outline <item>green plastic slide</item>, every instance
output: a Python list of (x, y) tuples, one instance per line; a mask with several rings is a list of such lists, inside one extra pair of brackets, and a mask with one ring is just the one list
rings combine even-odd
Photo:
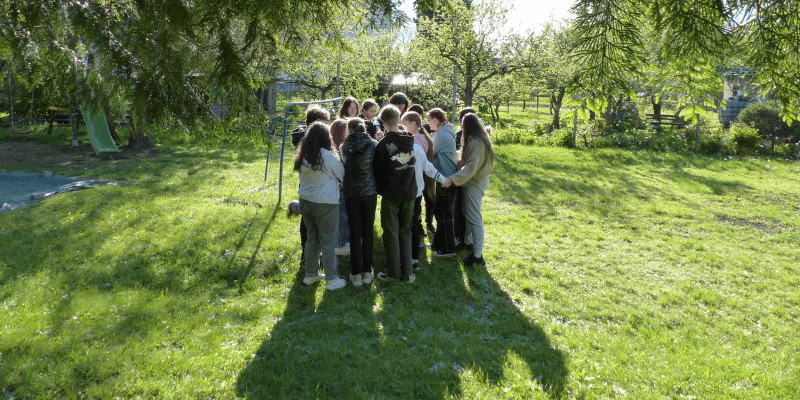
[(97, 155), (120, 152), (111, 136), (107, 121), (103, 113), (95, 110), (91, 107), (83, 107), (81, 111), (83, 114), (84, 120), (87, 126), (88, 134), (91, 144)]

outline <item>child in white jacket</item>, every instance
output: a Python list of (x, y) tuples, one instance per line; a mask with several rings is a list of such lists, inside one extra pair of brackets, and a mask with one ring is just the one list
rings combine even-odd
[(415, 270), (419, 268), (419, 264), (418, 260), (421, 247), (420, 245), (421, 231), (421, 204), (423, 192), (425, 188), (423, 173), (441, 184), (445, 182), (446, 178), (440, 173), (428, 159), (426, 150), (422, 146), (429, 143), (422, 127), (422, 119), (420, 115), (415, 112), (408, 112), (402, 116), (402, 122), (406, 129), (415, 136), (414, 155), (416, 162), (414, 166), (417, 186), (417, 194), (414, 206), (414, 221), (412, 225), (412, 266)]

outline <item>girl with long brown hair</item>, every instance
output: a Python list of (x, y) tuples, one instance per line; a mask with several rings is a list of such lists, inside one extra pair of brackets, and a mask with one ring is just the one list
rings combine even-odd
[[(308, 232), (308, 238), (305, 245), (305, 260), (306, 272), (303, 284), (311, 285), (322, 280), (327, 280), (326, 289), (337, 290), (346, 286), (346, 282), (337, 276), (338, 264), (335, 248), (339, 222), (338, 213), (340, 192), (339, 187), (344, 175), (344, 166), (334, 153), (330, 132), (325, 124), (317, 122), (309, 127), (297, 153), (294, 164), (294, 170), (299, 172), (300, 186), (298, 192), (301, 212)], [(320, 254), (323, 260), (324, 275), (319, 274)]]
[(484, 230), (481, 209), (482, 200), (489, 183), (489, 177), (493, 168), (494, 156), (491, 142), (482, 122), (475, 114), (468, 114), (463, 117), (464, 147), (466, 157), (461, 168), (454, 174), (450, 176), (444, 186), (452, 184), (462, 187), (462, 206), (466, 221), (466, 231), (464, 237), (464, 243), (472, 246), (472, 254), (461, 261), (466, 265), (480, 264), (486, 266), (483, 258)]

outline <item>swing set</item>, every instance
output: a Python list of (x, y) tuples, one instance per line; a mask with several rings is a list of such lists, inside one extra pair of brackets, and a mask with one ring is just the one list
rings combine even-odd
[[(28, 134), (32, 132), (32, 130), (30, 127), (26, 130), (22, 131), (16, 129), (14, 118), (13, 97), (13, 90), (12, 81), (13, 77), (11, 71), (7, 71), (7, 74), (9, 82), (9, 97), (10, 111), (9, 118), (11, 122), (11, 132), (18, 134)], [(32, 117), (33, 113), (34, 85), (31, 85), (31, 110), (30, 114)]]
[[(272, 135), (276, 122), (282, 121), (282, 138), (280, 158), (279, 187), (277, 204), (280, 205), (282, 196), (283, 171), (288, 123), (288, 119), (290, 110), (293, 106), (305, 106), (317, 104), (333, 103), (333, 107), (330, 109), (332, 116), (343, 98), (340, 97), (329, 99), (309, 102), (291, 102), (286, 107), (285, 114), (277, 116), (271, 120), (269, 128), (270, 136), (275, 136)], [(270, 145), (267, 149), (264, 183), (267, 180), (270, 155)]]

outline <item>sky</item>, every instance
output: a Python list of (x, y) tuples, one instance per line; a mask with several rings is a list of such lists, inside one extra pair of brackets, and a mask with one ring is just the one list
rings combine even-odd
[[(558, 1), (546, 0), (501, 0), (514, 8), (508, 14), (509, 21), (507, 27), (516, 31), (523, 31), (526, 29), (531, 28), (538, 32), (540, 25), (550, 20), (551, 13), (555, 19), (570, 18), (569, 10), (575, 1), (565, 0)], [(415, 17), (413, 6), (413, 0), (405, 0), (399, 8), (412, 18)]]

